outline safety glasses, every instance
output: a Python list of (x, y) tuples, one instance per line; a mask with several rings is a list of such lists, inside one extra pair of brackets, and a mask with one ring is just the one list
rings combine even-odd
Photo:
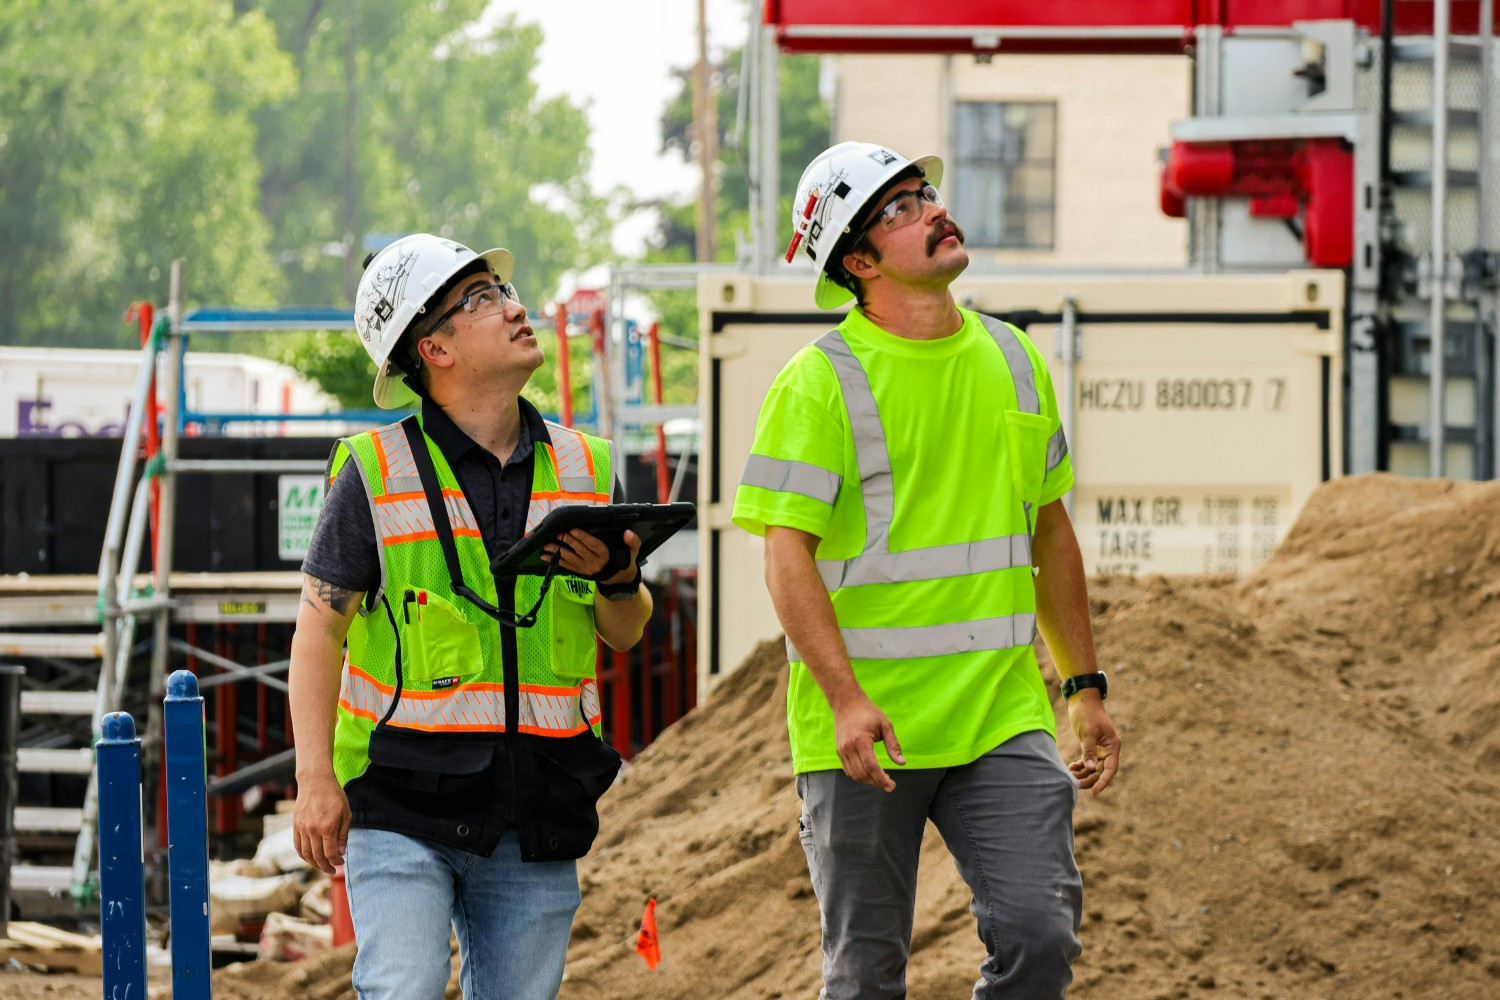
[(504, 301), (520, 302), (519, 296), (513, 284), (509, 282), (503, 283), (491, 283), (472, 290), (446, 311), (429, 328), (435, 330), (442, 326), (449, 318), (461, 310), (472, 316), (490, 313), (503, 306)]
[(927, 204), (943, 205), (940, 194), (932, 184), (924, 184), (918, 188), (899, 192), (887, 201), (864, 228), (852, 245), (857, 244), (872, 229), (878, 225), (883, 231), (895, 231), (917, 222), (922, 218)]

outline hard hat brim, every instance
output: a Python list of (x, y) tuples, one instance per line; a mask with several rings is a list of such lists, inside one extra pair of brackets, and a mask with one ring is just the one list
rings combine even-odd
[[(383, 409), (394, 409), (407, 406), (419, 399), (418, 395), (404, 382), (405, 374), (389, 357), (378, 370), (373, 387), (373, 398), (377, 406)], [(502, 283), (511, 281), (514, 269), (514, 257), (506, 248), (493, 248), (476, 256), (482, 259)], [(444, 275), (437, 286), (442, 287), (456, 274), (470, 266), (475, 258), (459, 261), (448, 274)]]

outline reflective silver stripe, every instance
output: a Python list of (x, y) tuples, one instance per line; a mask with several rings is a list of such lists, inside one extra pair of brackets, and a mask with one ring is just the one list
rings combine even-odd
[(384, 458), (383, 472), (386, 482), (386, 492), (406, 492), (390, 488), (391, 480), (407, 480), (418, 481), (418, 469), (404, 430), (398, 423), (374, 430), (372, 433)]
[(586, 678), (581, 682), (580, 707), (584, 720), (591, 725), (601, 720), (600, 696), (596, 679)]
[[(374, 502), (372, 508), (377, 535), (382, 544), (389, 544), (397, 539), (412, 540), (409, 536), (426, 535), (435, 532), (434, 520), (425, 495), (418, 494), (407, 498)], [(465, 498), (451, 495), (443, 497), (450, 524), (455, 533), (465, 532), (478, 533), (477, 520)]]
[[(362, 482), (367, 503), (371, 510), (372, 520), (378, 524), (378, 520), (373, 490), (368, 482), (365, 469), (358, 453), (348, 439), (340, 441), (340, 445), (346, 448), (349, 454), (348, 463), (353, 465)], [(366, 600), (360, 602), (358, 612), (360, 616), (368, 615), (379, 601), (386, 587), (387, 577), (385, 561), (382, 557), (379, 561), (380, 569), (380, 579), (377, 591)]]
[[(505, 728), (504, 692), (501, 685), (487, 685), (469, 687), (460, 685), (446, 692), (403, 696), (389, 720), (392, 725), (429, 729), (501, 730)], [(582, 713), (586, 706), (585, 688), (546, 691), (524, 690), (519, 691), (519, 728), (547, 735), (573, 735), (588, 726)], [(340, 701), (346, 709), (380, 720), (389, 708), (391, 690), (357, 670), (346, 669), (341, 687)], [(598, 693), (595, 689), (590, 695), (594, 718), (598, 717)]]
[[(895, 660), (973, 652), (1004, 650), (1028, 645), (1034, 640), (1035, 614), (1024, 613), (1008, 616), (934, 625), (881, 628), (840, 628), (848, 656), (853, 660)], [(802, 661), (801, 657), (788, 639), (787, 649), (788, 659)]]
[(1050, 472), (1057, 467), (1068, 454), (1068, 448), (1064, 429), (1060, 427), (1049, 439), (1047, 450), (1047, 460), (1046, 471)]
[(1031, 358), (1016, 332), (1007, 324), (992, 317), (981, 315), (981, 320), (1000, 348), (1010, 370), (1017, 395), (1017, 408), (1023, 412), (1040, 414), (1041, 410), (1036, 377)]
[(753, 454), (748, 457), (740, 484), (780, 492), (793, 493), (831, 505), (835, 502), (842, 480), (841, 475), (812, 464), (793, 460), (778, 459)]
[(419, 493), (423, 491), (423, 487), (419, 477), (388, 477), (385, 482), (385, 494)]
[(587, 481), (586, 492), (594, 491), (594, 474), (589, 447), (583, 435), (575, 430), (548, 423), (547, 428), (551, 438), (559, 484), (570, 478)]
[(526, 531), (529, 532), (535, 528), (547, 514), (558, 507), (582, 505), (591, 506), (607, 506), (607, 499), (600, 499), (603, 495), (590, 492), (563, 498), (546, 498), (533, 496), (529, 504), (527, 514)]
[(1031, 539), (1029, 535), (1010, 535), (973, 542), (956, 543), (890, 553), (866, 553), (849, 560), (817, 560), (817, 568), (827, 588), (832, 591), (844, 586), (911, 582), (971, 575), (1031, 565)]
[(894, 491), (890, 462), (878, 408), (866, 373), (836, 328), (817, 340), (814, 345), (829, 358), (839, 382), (852, 432), (867, 528), (864, 552), (885, 552), (888, 548), (888, 535), (894, 516)]

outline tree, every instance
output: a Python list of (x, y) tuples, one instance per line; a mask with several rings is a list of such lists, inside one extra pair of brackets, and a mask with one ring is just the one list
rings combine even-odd
[[(818, 98), (819, 56), (785, 54), (779, 59), (778, 88), (781, 129), (778, 141), (780, 177), (779, 218), (789, 218), (796, 182), (809, 161), (829, 145), (831, 115), (828, 106)], [(718, 190), (715, 204), (717, 261), (734, 260), (736, 235), (748, 231), (750, 197), (748, 151), (732, 141), (740, 99), (742, 50), (729, 50), (714, 68), (719, 131)], [(696, 241), (695, 202), (657, 203), (659, 225), (646, 258), (650, 262), (683, 263), (693, 260)], [(692, 83), (692, 69), (678, 69), (680, 88), (662, 114), (663, 152), (677, 152), (686, 162), (694, 158)], [(653, 292), (650, 297), (664, 333), (679, 340), (696, 341), (698, 316), (695, 291)], [(684, 403), (697, 399), (696, 351), (664, 348), (662, 360), (666, 402)]]
[(271, 301), (278, 282), (265, 248), (270, 233), (255, 203), (259, 176), (252, 111), (291, 86), (291, 64), (277, 48), (271, 26), (257, 12), (236, 13), (229, 3), (200, 0), (9, 0), (0, 11), (0, 185), (0, 231), (5, 233), (8, 251), (0, 257), (0, 343), (60, 345), (127, 345), (133, 335), (118, 319), (132, 299), (166, 300), (170, 260), (180, 256), (192, 261), (197, 287), (205, 297), (260, 303)]
[[(348, 304), (365, 253), (404, 233), (429, 230), (483, 250), (499, 242), (517, 257), (515, 282), (536, 314), (562, 273), (595, 259), (607, 250), (609, 218), (604, 201), (590, 193), (586, 179), (590, 158), (586, 113), (563, 98), (541, 100), (531, 79), (542, 37), (539, 28), (509, 20), (486, 27), (479, 22), (481, 0), (415, 5), (401, 0), (319, 3), (274, 0), (264, 5), (301, 74), (298, 91), (258, 114), (266, 163), (260, 202), (274, 229), (289, 301), (308, 304)], [(369, 406), (373, 370), (354, 337), (316, 336), (288, 346), (281, 356), (314, 376), (348, 405)], [(555, 375), (546, 368), (533, 379), (532, 394), (555, 393)], [(348, 367), (357, 376), (334, 375)]]

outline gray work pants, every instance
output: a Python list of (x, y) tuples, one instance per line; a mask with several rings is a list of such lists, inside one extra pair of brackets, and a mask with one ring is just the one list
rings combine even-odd
[(891, 772), (897, 788), (891, 793), (855, 781), (839, 770), (798, 774), (797, 791), (803, 801), (800, 834), (821, 912), (824, 986), (819, 1000), (899, 1000), (906, 997), (905, 975), (912, 933), (919, 853), (927, 819), (938, 827), (972, 893), (971, 908), (987, 953), (972, 994), (975, 1000), (1063, 998), (1072, 977), (1070, 965), (1081, 951), (1077, 934), (1082, 911), (1082, 885), (1073, 854), (1072, 812), (1078, 788), (1046, 731), (1018, 735), (968, 765), (943, 769), (903, 769)]

